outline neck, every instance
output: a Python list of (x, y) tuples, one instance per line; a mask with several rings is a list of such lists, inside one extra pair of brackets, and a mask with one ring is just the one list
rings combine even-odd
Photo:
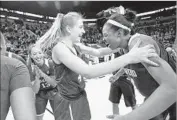
[(73, 43), (70, 37), (65, 37), (62, 42), (71, 47), (73, 47)]
[(130, 33), (129, 35), (126, 35), (123, 40), (124, 42), (124, 46), (123, 44), (124, 47), (122, 48), (126, 51), (128, 51), (128, 43), (131, 37)]
[(132, 36), (133, 35), (127, 35), (126, 40), (128, 42), (129, 42)]

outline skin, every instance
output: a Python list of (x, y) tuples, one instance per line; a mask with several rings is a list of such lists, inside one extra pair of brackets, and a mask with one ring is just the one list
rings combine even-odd
[[(35, 103), (34, 100), (34, 95), (33, 91), (31, 87), (22, 87), (24, 88), (19, 88), (13, 91), (10, 96), (10, 102), (12, 109), (12, 110), (15, 120), (36, 120), (36, 112), (34, 104)], [(6, 52), (6, 48), (4, 36), (3, 36), (1, 32), (1, 51), (0, 49), (1, 54), (4, 54)]]
[[(176, 93), (177, 77), (175, 73), (172, 69), (168, 63), (159, 57), (148, 58), (160, 65), (157, 67), (152, 66), (146, 63), (142, 63), (151, 75), (159, 84), (160, 85), (152, 94), (146, 101), (146, 102), (141, 105), (141, 107), (139, 107), (126, 115), (122, 116), (119, 116), (115, 117), (115, 120), (129, 120), (127, 119), (136, 120), (146, 120), (154, 117), (161, 113), (165, 110), (171, 105), (176, 102)], [(125, 36), (122, 29), (119, 29), (119, 30), (115, 32), (115, 31), (111, 34), (110, 35), (111, 37), (104, 38), (106, 39), (106, 40), (110, 45), (111, 49), (115, 49), (115, 41), (116, 39), (117, 47), (123, 48), (126, 50), (131, 50), (134, 45), (136, 44), (137, 40), (134, 40), (128, 47), (128, 43), (130, 36), (130, 34), (126, 35)], [(109, 27), (105, 25), (103, 28), (103, 34), (110, 30)], [(147, 41), (143, 41), (141, 45), (142, 46), (148, 45), (150, 43)], [(159, 53), (159, 49), (155, 49), (155, 52), (156, 50), (158, 55)]]
[[(82, 19), (78, 19), (80, 20), (77, 20), (74, 26), (75, 27), (72, 27), (66, 26), (67, 30), (70, 35), (63, 38), (61, 42), (57, 42), (59, 43), (53, 48), (52, 53), (52, 59), (53, 59), (55, 63), (60, 64), (62, 63), (67, 67), (73, 71), (84, 77), (88, 78), (92, 78), (100, 76), (111, 73), (122, 67), (123, 67), (128, 64), (141, 61), (141, 60), (137, 60), (137, 58), (142, 58), (142, 62), (146, 59), (147, 60), (149, 53), (152, 53), (151, 55), (152, 55), (155, 56), (154, 51), (149, 51), (151, 52), (147, 53), (147, 50), (150, 49), (151, 46), (147, 46), (143, 48), (138, 48), (138, 47), (140, 43), (137, 43), (133, 49), (132, 50), (132, 51), (120, 57), (105, 63), (102, 63), (90, 66), (78, 57), (76, 55), (76, 51), (74, 47), (74, 44), (80, 43), (80, 38), (85, 31), (84, 31), (83, 27), (83, 23)], [(68, 49), (69, 47), (73, 52), (73, 53)], [(133, 51), (134, 49), (134, 52), (132, 52)], [(103, 69), (106, 68), (108, 69)]]
[[(34, 106), (35, 101), (34, 94), (32, 88), (28, 87), (22, 87), (24, 88), (20, 88), (12, 92), (11, 96), (10, 97), (10, 101), (12, 109), (12, 110), (15, 120), (36, 120), (36, 110)], [(20, 106), (19, 104), (20, 102)]]
[[(39, 92), (40, 86), (40, 79), (38, 78), (43, 77), (44, 77), (47, 83), (48, 83), (53, 86), (56, 86), (57, 84), (55, 80), (51, 78), (53, 77), (51, 76), (49, 76), (45, 74), (45, 73), (41, 71), (39, 67), (43, 65), (44, 63), (44, 55), (40, 48), (36, 47), (34, 47), (31, 49), (31, 53), (30, 57), (34, 60), (35, 65), (34, 68), (36, 73), (35, 80), (32, 87), (33, 87), (34, 92), (37, 93)], [(37, 116), (37, 119), (39, 120), (43, 120), (43, 115), (39, 116)]]
[(30, 56), (34, 61), (35, 65), (34, 68), (36, 72), (36, 76), (37, 78), (35, 79), (39, 79), (40, 76), (44, 77), (46, 81), (47, 82), (53, 86), (56, 86), (56, 84), (55, 80), (50, 77), (54, 77), (52, 76), (48, 77), (50, 76), (48, 76), (38, 68), (44, 64), (44, 55), (40, 48), (36, 47), (33, 47), (31, 50), (31, 56)]

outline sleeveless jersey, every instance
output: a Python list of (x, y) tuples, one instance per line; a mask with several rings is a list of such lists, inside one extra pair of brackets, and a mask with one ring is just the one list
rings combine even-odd
[[(63, 98), (70, 100), (75, 100), (80, 98), (85, 92), (84, 87), (85, 89), (85, 81), (83, 79), (79, 79), (79, 74), (76, 73), (68, 68), (63, 64), (61, 63), (62, 64), (57, 64), (54, 62), (55, 65), (54, 68), (56, 81), (58, 82), (58, 88), (60, 93)], [(77, 55), (76, 53), (71, 50), (72, 49), (67, 46), (70, 51), (74, 54)]]
[[(128, 67), (124, 69), (126, 73), (127, 74), (133, 78), (134, 82), (140, 93), (146, 97), (150, 96), (152, 93), (159, 85), (149, 73), (144, 66), (140, 63), (136, 64), (134, 64), (128, 65)], [(168, 54), (164, 48), (162, 44), (158, 43), (155, 41), (152, 42), (152, 39), (150, 36), (148, 36), (141, 34), (135, 34), (132, 38), (131, 40), (130, 38), (129, 44), (132, 40), (137, 39), (141, 39), (143, 43), (143, 40), (145, 40), (151, 39), (151, 41), (149, 40), (150, 45), (151, 44), (153, 43), (154, 46), (158, 46), (160, 50), (160, 54), (159, 56), (167, 62), (171, 66), (174, 71), (176, 71), (176, 66), (174, 61)]]
[[(41, 71), (45, 73), (45, 74), (49, 76), (54, 75), (54, 69), (52, 65), (48, 63), (50, 62), (48, 61), (50, 60), (46, 59), (45, 58), (44, 63), (41, 67), (38, 66)], [(44, 78), (41, 78), (40, 81), (40, 90), (44, 91), (45, 90), (52, 90), (53, 88), (51, 85), (46, 82)], [(33, 68), (32, 67), (33, 75), (33, 79), (35, 79), (35, 75), (36, 75)]]

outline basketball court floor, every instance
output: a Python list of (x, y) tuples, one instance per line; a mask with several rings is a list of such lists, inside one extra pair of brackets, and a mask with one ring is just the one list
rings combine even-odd
[[(109, 120), (105, 117), (108, 115), (111, 115), (112, 113), (112, 105), (110, 101), (108, 99), (110, 87), (110, 85), (109, 78), (113, 75), (106, 75), (105, 77), (92, 79), (86, 80), (86, 89), (89, 102), (91, 111), (92, 119), (90, 120)], [(119, 107), (120, 109), (120, 114), (122, 115), (127, 113), (131, 111), (131, 109), (130, 107), (126, 108), (122, 97)], [(140, 95), (136, 88), (135, 87), (135, 91), (137, 102), (138, 106), (139, 105), (143, 102), (144, 98), (144, 97)], [(42, 120), (54, 120), (54, 118), (52, 114), (46, 110), (44, 115), (44, 119)], [(6, 120), (14, 120), (11, 109), (9, 112)], [(48, 103), (47, 108), (52, 111), (50, 107), (50, 103), (49, 105)]]

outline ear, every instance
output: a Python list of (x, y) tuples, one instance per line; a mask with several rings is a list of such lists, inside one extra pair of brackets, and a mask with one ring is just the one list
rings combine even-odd
[(71, 33), (71, 28), (68, 26), (66, 26), (66, 31), (69, 33)]

